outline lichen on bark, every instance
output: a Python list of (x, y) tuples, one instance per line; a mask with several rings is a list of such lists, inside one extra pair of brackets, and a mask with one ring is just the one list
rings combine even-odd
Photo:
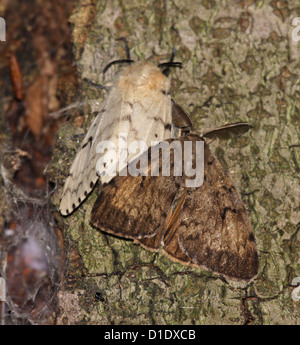
[[(300, 103), (299, 72), (299, 43), (292, 41), (291, 19), (300, 15), (297, 2), (211, 1), (121, 1), (86, 0), (79, 2), (70, 20), (73, 26), (74, 50), (80, 79), (86, 78), (103, 85), (102, 71), (106, 64), (115, 58), (126, 58), (123, 43), (116, 40), (121, 37), (127, 37), (132, 58), (139, 60), (149, 58), (156, 62), (159, 58), (168, 59), (173, 48), (177, 49), (176, 59), (184, 64), (182, 70), (172, 70), (172, 97), (190, 113), (197, 129), (202, 130), (239, 121), (247, 121), (253, 125), (253, 130), (242, 137), (212, 143), (211, 148), (230, 173), (241, 195), (253, 226), (258, 247), (260, 266), (258, 277), (251, 284), (238, 284), (223, 280), (204, 270), (186, 267), (171, 261), (159, 253), (150, 253), (129, 241), (105, 234), (90, 226), (90, 211), (97, 194), (97, 188), (80, 208), (64, 221), (64, 228), (68, 265), (65, 283), (60, 293), (60, 312), (57, 323), (125, 324), (300, 324), (299, 303), (291, 298), (292, 279), (300, 275), (299, 194), (299, 119)], [(94, 100), (93, 107), (87, 107), (83, 116), (83, 124), (78, 127), (78, 118), (71, 118), (60, 131), (55, 152), (47, 174), (57, 182), (57, 191), (53, 198), (54, 205), (58, 206), (61, 189), (77, 147), (77, 135), (85, 133), (106, 93), (102, 90), (97, 90), (82, 81), (83, 100)], [(114, 76), (113, 67), (106, 77), (106, 81)], [(94, 298), (96, 291), (102, 295), (101, 301)], [(76, 316), (71, 314), (70, 310), (76, 310)]]

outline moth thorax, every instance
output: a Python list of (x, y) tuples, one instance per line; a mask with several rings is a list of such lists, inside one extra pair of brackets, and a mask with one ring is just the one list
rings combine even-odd
[(162, 92), (166, 94), (169, 92), (170, 84), (169, 80), (161, 71), (158, 67), (153, 64), (149, 63), (143, 63), (137, 62), (128, 67), (126, 67), (121, 75), (117, 84), (118, 87), (126, 88), (143, 89), (143, 91), (158, 91)]

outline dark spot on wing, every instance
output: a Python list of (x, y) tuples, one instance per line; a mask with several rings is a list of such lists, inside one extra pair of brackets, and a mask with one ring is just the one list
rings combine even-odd
[(91, 135), (88, 140), (82, 147), (82, 149), (86, 147), (89, 143), (91, 144), (93, 140), (93, 138)]
[(226, 214), (230, 209), (230, 207), (225, 207), (223, 210), (223, 212), (221, 216), (223, 220), (226, 218)]
[[(109, 184), (111, 185), (115, 185), (116, 181), (116, 179), (114, 178), (111, 180), (110, 180)], [(108, 184), (106, 183), (102, 184), (104, 185)]]
[(222, 216), (221, 216), (223, 220), (226, 218), (226, 215), (228, 211), (231, 211), (233, 213), (237, 213), (237, 210), (236, 209), (232, 209), (229, 207), (225, 207), (223, 211), (223, 212)]
[(121, 119), (122, 121), (126, 121), (131, 122), (131, 114), (127, 114), (129, 115), (124, 115)]
[(229, 187), (223, 185), (222, 188), (223, 189), (227, 192), (230, 193), (232, 192), (232, 187), (227, 188)]

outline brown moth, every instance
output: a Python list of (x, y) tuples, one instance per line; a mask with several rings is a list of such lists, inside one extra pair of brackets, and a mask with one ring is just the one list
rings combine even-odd
[[(101, 192), (93, 207), (91, 219), (92, 224), (104, 231), (119, 236), (132, 239), (148, 250), (155, 251), (162, 249), (163, 253), (172, 259), (181, 263), (201, 267), (223, 276), (235, 279), (250, 281), (258, 274), (258, 257), (254, 235), (252, 228), (241, 199), (231, 179), (220, 163), (210, 152), (208, 145), (204, 142), (204, 182), (201, 186), (196, 188), (186, 187), (187, 176), (174, 176), (174, 160), (171, 152), (170, 163), (170, 176), (151, 176), (151, 167), (158, 165), (161, 173), (162, 160), (161, 155), (156, 162), (149, 163), (145, 169), (145, 176), (117, 176), (107, 184), (102, 186)], [(176, 139), (168, 139), (167, 142), (179, 141), (182, 145), (188, 141), (192, 141), (193, 163), (195, 158), (195, 146), (197, 141), (205, 140), (197, 134), (190, 134)], [(150, 157), (151, 148), (143, 154)], [(138, 164), (136, 160), (127, 165)], [(220, 127), (221, 133), (224, 127)], [(236, 123), (234, 127), (240, 126)]]

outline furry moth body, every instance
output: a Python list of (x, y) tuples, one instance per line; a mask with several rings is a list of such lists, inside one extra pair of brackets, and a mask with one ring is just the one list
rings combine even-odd
[[(229, 176), (220, 163), (210, 152), (208, 145), (204, 142), (204, 182), (202, 186), (197, 188), (185, 188), (185, 182), (186, 176), (174, 176), (174, 161), (171, 153), (171, 176), (151, 176), (151, 163), (149, 163), (147, 176), (117, 176), (108, 184), (104, 186), (93, 208), (91, 220), (92, 224), (104, 231), (120, 236), (132, 239), (147, 249), (153, 251), (158, 251), (161, 247), (164, 253), (173, 260), (186, 264), (199, 266), (221, 275), (240, 280), (251, 280), (256, 276), (258, 269), (258, 258), (255, 240), (251, 225), (242, 202)], [(194, 150), (196, 141), (204, 141), (199, 135), (191, 134), (177, 139), (169, 139), (168, 143), (177, 140), (182, 144), (186, 141), (191, 141), (193, 145), (193, 161), (195, 155)], [(236, 124), (232, 127), (243, 127), (244, 124)], [(150, 157), (150, 149), (144, 154)], [(155, 164), (162, 165), (161, 158)], [(131, 164), (137, 164), (134, 160)], [(223, 131), (224, 127), (218, 130)]]
[[(110, 91), (99, 113), (94, 120), (83, 141), (72, 164), (71, 168), (63, 189), (60, 205), (60, 211), (62, 215), (67, 215), (80, 205), (91, 191), (99, 178), (102, 183), (108, 183), (112, 177), (108, 175), (102, 176), (110, 162), (104, 160), (99, 168), (97, 164), (100, 155), (95, 151), (99, 142), (110, 141), (118, 147), (119, 133), (127, 133), (127, 144), (133, 141), (144, 141), (149, 148), (151, 141), (160, 141), (170, 137), (171, 133), (172, 113), (172, 107), (171, 98), (169, 93), (170, 83), (168, 79), (157, 66), (146, 62), (138, 62), (124, 67)], [(128, 154), (127, 161), (129, 161), (135, 154)], [(118, 161), (115, 166), (119, 167)], [(124, 166), (120, 166), (120, 171)]]

